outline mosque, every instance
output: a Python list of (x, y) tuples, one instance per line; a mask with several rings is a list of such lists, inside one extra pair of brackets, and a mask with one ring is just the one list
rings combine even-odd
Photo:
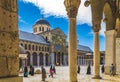
[[(19, 31), (19, 46), (23, 47), (24, 49), (24, 53), (28, 54), (27, 55), (27, 59), (25, 60), (21, 60), (20, 63), (21, 66), (27, 65), (27, 66), (31, 65), (35, 66), (39, 66), (43, 65), (46, 66), (53, 65), (57, 65), (59, 66), (64, 65), (64, 66), (68, 65), (68, 46), (67, 37), (65, 33), (58, 27), (54, 28), (56, 29), (50, 29), (52, 28), (49, 22), (42, 17), (41, 19), (36, 22), (33, 26), (33, 33), (29, 33), (24, 31)], [(77, 49), (77, 53), (78, 65), (86, 65), (90, 64), (93, 65), (93, 52), (89, 47), (81, 45), (78, 44)]]

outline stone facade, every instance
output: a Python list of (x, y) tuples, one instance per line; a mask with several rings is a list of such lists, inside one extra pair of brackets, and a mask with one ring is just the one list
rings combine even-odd
[[(67, 37), (62, 30), (58, 27), (54, 29), (50, 30), (51, 28), (50, 24), (46, 20), (42, 18), (43, 19), (38, 20), (35, 24), (34, 26), (33, 24), (33, 34), (21, 31), (19, 33), (19, 45), (21, 45), (25, 50), (28, 55), (28, 56), (27, 60), (26, 65), (41, 66), (42, 65), (46, 66), (51, 65), (68, 65), (68, 48), (66, 39)], [(78, 61), (77, 61), (79, 65), (86, 65), (90, 64), (93, 65), (93, 59), (92, 50), (88, 47), (80, 45), (78, 45), (78, 51), (77, 49), (78, 57)], [(41, 36), (41, 39), (44, 39), (44, 43), (40, 42), (35, 41), (37, 42), (32, 41), (32, 39), (39, 37), (37, 36)], [(41, 31), (41, 30), (34, 31), (34, 28), (39, 29), (44, 29), (44, 30)], [(31, 40), (28, 40), (26, 39), (30, 39), (26, 37), (29, 36)], [(47, 28), (49, 27), (49, 30), (45, 29)], [(34, 37), (31, 36), (33, 35)], [(25, 39), (22, 38), (27, 38)], [(25, 65), (21, 65), (24, 66), (25, 66)], [(23, 36), (25, 37), (22, 37)]]

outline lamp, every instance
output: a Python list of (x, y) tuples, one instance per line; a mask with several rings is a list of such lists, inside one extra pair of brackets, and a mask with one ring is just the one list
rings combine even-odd
[(86, 0), (84, 4), (85, 7), (88, 7), (90, 5), (90, 1)]

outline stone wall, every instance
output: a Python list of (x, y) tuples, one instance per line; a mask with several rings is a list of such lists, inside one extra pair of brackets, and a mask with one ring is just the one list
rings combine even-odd
[(19, 67), (19, 63), (18, 52), (19, 54), (18, 45), (18, 27), (17, 29), (18, 21), (17, 8), (16, 3), (17, 5), (17, 1), (15, 0), (1, 0), (0, 3), (0, 41), (1, 39), (0, 44), (0, 77), (14, 76), (18, 76)]

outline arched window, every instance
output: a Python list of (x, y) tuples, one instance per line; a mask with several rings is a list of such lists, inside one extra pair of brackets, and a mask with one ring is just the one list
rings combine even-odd
[(27, 49), (27, 44), (25, 44), (25, 49)]
[(41, 47), (39, 45), (39, 51), (41, 51)]
[(41, 27), (39, 27), (39, 31), (41, 31)]
[(42, 47), (42, 51), (44, 51), (44, 47)]
[(42, 31), (44, 31), (44, 27), (42, 27)]
[(22, 46), (23, 46), (22, 42), (21, 45)]
[(29, 43), (29, 50), (31, 50), (31, 45)]
[(32, 45), (32, 50), (34, 50), (34, 45)]
[(36, 52), (38, 49), (37, 44), (36, 46)]

